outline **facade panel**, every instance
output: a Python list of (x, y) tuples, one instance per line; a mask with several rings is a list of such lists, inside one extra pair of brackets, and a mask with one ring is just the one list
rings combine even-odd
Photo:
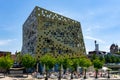
[(56, 57), (59, 54), (68, 54), (70, 56), (77, 55), (79, 56), (81, 54), (86, 54), (84, 42), (81, 27), (80, 22), (76, 21), (66, 17), (53, 12), (47, 10), (39, 7), (35, 7), (34, 9), (28, 18), (23, 25), (23, 42), (22, 53), (30, 53), (36, 56), (37, 57), (39, 57), (45, 54), (46, 53), (51, 53), (55, 55)]

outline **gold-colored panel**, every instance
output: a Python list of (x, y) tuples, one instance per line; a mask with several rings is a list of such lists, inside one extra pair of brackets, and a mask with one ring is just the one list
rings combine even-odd
[[(23, 53), (27, 52), (29, 53), (28, 49), (29, 49), (30, 46), (25, 43), (27, 43), (31, 42), (34, 36), (35, 37), (36, 37), (33, 43), (32, 45), (31, 43), (31, 48), (32, 46), (34, 51), (31, 51), (33, 54), (36, 53), (38, 54), (35, 56), (40, 56), (44, 54), (44, 53), (48, 53), (53, 52), (54, 55), (57, 56), (59, 55), (57, 54), (69, 54), (70, 57), (72, 57), (72, 53), (74, 54), (73, 56), (79, 56), (80, 53), (84, 54), (85, 52), (86, 54), (85, 49), (84, 42), (81, 27), (80, 22), (76, 21), (66, 17), (53, 12), (47, 10), (39, 7), (35, 7), (35, 8), (31, 14), (33, 17), (29, 17), (24, 24), (23, 29), (23, 36), (25, 36), (23, 39), (23, 46)], [(34, 22), (34, 24), (36, 29), (31, 30), (33, 27), (32, 28)], [(32, 23), (32, 18), (35, 17), (35, 22), (33, 21)], [(30, 30), (30, 26), (31, 22), (32, 24)], [(37, 34), (33, 34), (34, 31)], [(30, 37), (29, 39), (27, 38), (26, 37)], [(76, 53), (78, 54), (75, 54)]]

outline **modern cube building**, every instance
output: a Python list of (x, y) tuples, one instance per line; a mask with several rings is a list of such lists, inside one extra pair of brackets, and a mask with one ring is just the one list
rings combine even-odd
[(56, 57), (59, 54), (69, 54), (67, 55), (71, 56), (75, 55), (80, 56), (80, 54), (86, 54), (84, 42), (80, 22), (74, 20), (58, 14), (45, 9), (41, 8), (37, 6), (36, 6), (23, 25), (23, 41), (22, 52), (23, 54), (28, 53), (29, 53), (36, 56), (38, 58), (47, 53), (51, 53), (55, 55)]

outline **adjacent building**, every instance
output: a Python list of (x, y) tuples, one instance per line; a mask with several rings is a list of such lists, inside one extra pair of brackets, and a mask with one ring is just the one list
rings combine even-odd
[(88, 52), (88, 56), (90, 59), (93, 55), (102, 56), (106, 55), (106, 51), (103, 51), (99, 50), (99, 45), (95, 39), (95, 50), (94, 51), (90, 51)]
[(113, 43), (110, 47), (110, 53), (113, 53), (114, 54), (119, 52), (120, 50), (118, 46), (118, 45)]
[(51, 53), (55, 55), (56, 57), (59, 54), (68, 54), (70, 56), (76, 55), (79, 56), (81, 54), (86, 54), (84, 42), (83, 37), (81, 26), (80, 22), (77, 21), (66, 17), (56, 13), (50, 11), (36, 6), (23, 25), (23, 39), (22, 52), (23, 54), (28, 53), (34, 55), (39, 58), (40, 57), (46, 53)]
[(4, 56), (4, 57), (8, 55), (11, 55), (11, 52), (5, 51), (0, 51), (0, 57)]

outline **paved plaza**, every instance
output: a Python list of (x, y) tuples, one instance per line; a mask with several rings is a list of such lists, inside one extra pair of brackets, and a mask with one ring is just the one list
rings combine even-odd
[[(27, 76), (29, 77), (24, 78), (26, 77), (7, 77), (9, 76), (4, 77), (0, 77), (0, 80), (43, 80), (45, 79), (40, 79), (34, 78), (30, 75)], [(101, 78), (95, 79), (94, 77), (92, 78), (88, 77), (90, 78), (85, 79), (81, 78), (77, 79), (71, 79), (74, 80), (120, 80), (120, 75), (117, 75), (117, 77), (111, 77), (110, 79), (106, 78)], [(57, 79), (50, 79), (50, 78), (47, 80), (59, 80)], [(69, 79), (60, 79), (63, 80), (71, 80)]]

